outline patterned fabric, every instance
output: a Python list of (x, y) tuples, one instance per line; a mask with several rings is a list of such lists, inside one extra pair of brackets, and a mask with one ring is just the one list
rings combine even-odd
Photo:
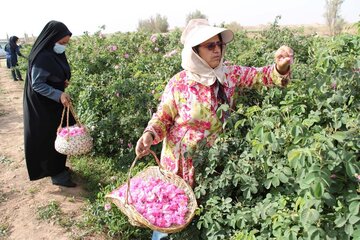
[[(156, 113), (153, 116), (145, 130), (154, 133), (155, 137), (153, 145), (163, 141), (162, 151), (160, 160), (163, 167), (177, 174), (193, 187), (194, 185), (194, 171), (192, 154), (196, 149), (199, 142), (205, 139), (208, 146), (211, 146), (222, 130), (222, 123), (216, 114), (219, 102), (218, 92), (220, 83), (214, 84), (207, 86), (192, 80), (188, 71), (183, 70), (170, 79), (165, 89)], [(281, 86), (287, 83), (289, 76), (280, 75), (275, 69), (275, 65), (260, 68), (237, 66), (224, 66), (225, 79), (222, 85), (223, 89), (230, 104), (232, 106), (235, 90), (244, 87), (254, 87), (264, 85), (268, 86), (275, 85)]]
[(59, 133), (61, 130), (57, 133), (57, 136), (55, 142), (55, 149), (60, 153), (66, 155), (73, 156), (85, 154), (91, 151), (93, 146), (93, 140), (89, 133), (88, 132), (84, 132), (81, 134), (73, 136), (61, 136)]

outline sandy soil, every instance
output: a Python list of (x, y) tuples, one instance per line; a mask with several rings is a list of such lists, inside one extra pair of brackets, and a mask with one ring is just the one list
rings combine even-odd
[(51, 220), (39, 220), (39, 207), (47, 206), (53, 201), (59, 203), (62, 213), (61, 215), (68, 219), (75, 220), (81, 217), (81, 210), (84, 205), (84, 197), (87, 193), (79, 186), (75, 188), (65, 188), (52, 185), (49, 178), (36, 181), (29, 181), (24, 159), (23, 142), (23, 120), (22, 101), (23, 87), (24, 83), (19, 81), (16, 82), (11, 79), (9, 70), (5, 68), (2, 61), (0, 68), (0, 239), (33, 240), (50, 240), (54, 239), (58, 240), (73, 239), (103, 239), (100, 237), (81, 237), (79, 230), (72, 226), (70, 230), (63, 227)]

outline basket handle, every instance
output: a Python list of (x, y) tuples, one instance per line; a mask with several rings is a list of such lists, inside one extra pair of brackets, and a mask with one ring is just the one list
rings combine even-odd
[(62, 113), (61, 120), (57, 130), (57, 132), (60, 132), (63, 123), (65, 112), (66, 109), (66, 126), (69, 131), (69, 112), (70, 110), (78, 126), (82, 125), (77, 115), (74, 110), (72, 103), (70, 102), (68, 106), (64, 106)]
[[(127, 184), (127, 188), (125, 198), (125, 204), (128, 204), (128, 201), (129, 195), (131, 199), (131, 197), (130, 190), (129, 192), (130, 186), (130, 182), (132, 169), (134, 168), (135, 164), (136, 163), (138, 159), (139, 159), (144, 155), (140, 155), (136, 156), (133, 162), (130, 167), (128, 175)], [(160, 168), (161, 170), (162, 168), (160, 162), (160, 161), (156, 155), (156, 153), (154, 151), (150, 150), (149, 151), (153, 156), (155, 159), (157, 163)]]

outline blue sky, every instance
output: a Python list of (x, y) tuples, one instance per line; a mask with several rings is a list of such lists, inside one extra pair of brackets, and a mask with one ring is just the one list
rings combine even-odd
[[(251, 26), (273, 22), (277, 15), (281, 15), (280, 25), (293, 24), (299, 25), (306, 24), (324, 24), (325, 0), (225, 0), (221, 1), (207, 0), (183, 0), (179, 1), (165, 0), (132, 0), (128, 1), (112, 0), (92, 1), (74, 0), (51, 1), (47, 0), (18, 0), (14, 1), (5, 1), (1, 3), (1, 7), (0, 38), (6, 38), (7, 34), (21, 37), (25, 34), (37, 36), (45, 24), (50, 20), (56, 20), (64, 22), (75, 35), (80, 35), (85, 31), (92, 33), (98, 30), (101, 25), (105, 25), (108, 33), (119, 31), (135, 31), (140, 20), (148, 19), (157, 14), (167, 18), (170, 28), (184, 26), (187, 15), (198, 10), (207, 16), (211, 24), (229, 23), (234, 21), (244, 26)], [(360, 21), (360, 0), (345, 0), (342, 6), (340, 14), (347, 22), (355, 22)]]

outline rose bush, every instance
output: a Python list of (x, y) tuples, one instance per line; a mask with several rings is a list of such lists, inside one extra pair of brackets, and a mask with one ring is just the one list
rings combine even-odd
[[(183, 231), (172, 236), (177, 239), (355, 239), (360, 237), (360, 188), (359, 183), (360, 165), (359, 161), (360, 137), (360, 88), (359, 72), (353, 69), (360, 69), (360, 36), (343, 35), (332, 38), (306, 35), (279, 27), (276, 23), (255, 37), (249, 37), (246, 32), (237, 33), (234, 42), (229, 45), (225, 61), (256, 66), (273, 63), (273, 52), (281, 45), (286, 44), (294, 49), (295, 57), (291, 84), (285, 89), (278, 88), (254, 90), (243, 89), (241, 95), (236, 99), (237, 109), (224, 125), (224, 132), (211, 149), (199, 147), (195, 161), (198, 185), (194, 188), (200, 208), (195, 220)], [(107, 171), (104, 176), (118, 175), (125, 179), (127, 166), (134, 157), (134, 146), (155, 109), (162, 91), (169, 78), (181, 69), (181, 58), (180, 31), (176, 30), (168, 34), (120, 33), (105, 37), (100, 31), (92, 36), (86, 34), (75, 39), (69, 48), (68, 53), (73, 72), (70, 90), (78, 112), (86, 125), (91, 127), (95, 143), (95, 156), (108, 156), (113, 165), (125, 167), (123, 173), (116, 167)], [(150, 232), (132, 227), (116, 208), (104, 210), (104, 196), (116, 188), (120, 182), (104, 181), (90, 209), (93, 224), (110, 235), (128, 239), (149, 238)]]

